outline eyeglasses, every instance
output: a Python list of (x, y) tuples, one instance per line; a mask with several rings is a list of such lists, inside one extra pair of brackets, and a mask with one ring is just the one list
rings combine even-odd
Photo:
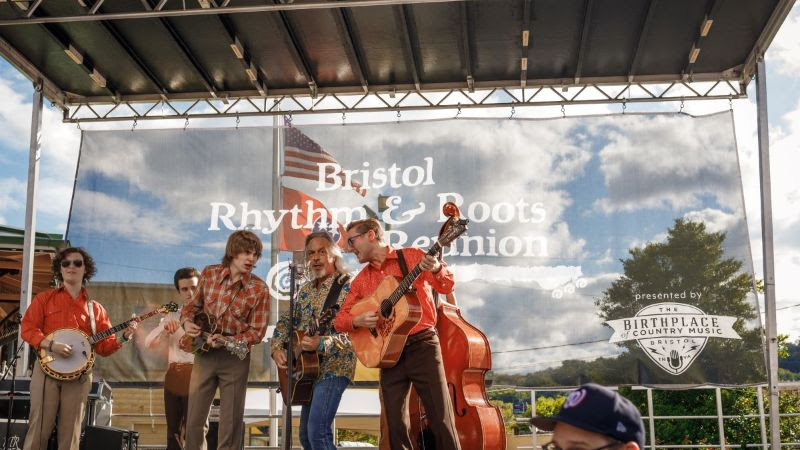
[(78, 259), (74, 260), (70, 260), (66, 259), (61, 261), (60, 265), (62, 268), (66, 268), (70, 266), (71, 264), (75, 267), (80, 269), (83, 265), (83, 261)]
[(348, 245), (351, 247), (352, 247), (356, 238), (368, 233), (368, 230), (367, 232), (361, 233), (354, 236), (348, 238), (347, 241)]
[[(570, 447), (565, 449), (559, 446), (553, 442), (549, 442), (541, 446), (543, 450), (572, 450)], [(606, 450), (614, 447), (623, 444), (622, 442), (616, 441), (609, 444), (599, 447), (591, 449), (585, 449), (588, 450)]]

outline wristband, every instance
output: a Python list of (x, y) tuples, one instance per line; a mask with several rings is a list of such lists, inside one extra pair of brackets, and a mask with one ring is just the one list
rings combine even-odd
[(321, 353), (323, 352), (325, 347), (324, 342), (324, 341), (321, 336), (316, 352)]
[(118, 340), (120, 341), (120, 344), (123, 344), (131, 340), (125, 337), (125, 333), (123, 332)]

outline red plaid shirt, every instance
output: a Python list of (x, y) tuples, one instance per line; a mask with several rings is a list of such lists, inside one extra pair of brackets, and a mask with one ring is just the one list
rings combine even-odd
[[(390, 248), (382, 265), (378, 268), (371, 264), (366, 265), (352, 281), (349, 292), (343, 304), (334, 321), (334, 326), (337, 331), (342, 332), (354, 331), (353, 317), (350, 313), (353, 306), (361, 299), (368, 296), (375, 291), (382, 280), (387, 276), (403, 277), (397, 258), (397, 251)], [(443, 294), (452, 293), (454, 286), (454, 278), (447, 268), (444, 262), (442, 262), (441, 270), (435, 274), (429, 271), (423, 271), (412, 285), (416, 292), (421, 305), (422, 317), (419, 323), (412, 328), (409, 333), (411, 335), (436, 325), (436, 311), (432, 295), (431, 288)], [(402, 252), (409, 272), (418, 264), (425, 254), (422, 250), (415, 248), (403, 248)]]
[(265, 283), (259, 277), (246, 272), (238, 282), (232, 284), (229, 267), (222, 265), (212, 265), (206, 267), (202, 272), (196, 293), (192, 299), (184, 305), (181, 314), (181, 323), (193, 319), (196, 314), (203, 312), (216, 317), (218, 326), (217, 331), (238, 340), (244, 340), (251, 346), (260, 343), (265, 335), (267, 329), (269, 317), (269, 291)]
[[(82, 288), (77, 298), (73, 298), (63, 285), (56, 289), (50, 289), (37, 294), (26, 311), (21, 324), (21, 337), (33, 347), (38, 348), (42, 340), (53, 331), (64, 328), (76, 328), (91, 336), (92, 332), (88, 308), (88, 293), (86, 289)], [(106, 310), (98, 301), (92, 301), (97, 333), (112, 327)], [(112, 335), (95, 344), (94, 348), (97, 353), (103, 356), (109, 356), (119, 349), (122, 345), (117, 341), (116, 336)]]

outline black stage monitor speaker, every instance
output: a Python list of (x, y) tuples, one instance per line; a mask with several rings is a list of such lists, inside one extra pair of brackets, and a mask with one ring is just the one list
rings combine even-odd
[(112, 427), (96, 426), (87, 426), (84, 432), (81, 442), (81, 450), (137, 450), (138, 446), (138, 432), (130, 430)]

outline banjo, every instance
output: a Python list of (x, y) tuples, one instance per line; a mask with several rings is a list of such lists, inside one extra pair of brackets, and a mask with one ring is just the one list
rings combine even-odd
[(142, 321), (155, 315), (178, 311), (179, 307), (175, 302), (171, 302), (146, 314), (133, 318), (115, 326), (89, 336), (81, 330), (74, 328), (63, 328), (52, 332), (45, 337), (48, 339), (71, 346), (73, 351), (69, 357), (65, 357), (43, 348), (39, 349), (38, 354), (40, 365), (44, 373), (57, 380), (74, 380), (92, 368), (95, 359), (94, 344), (126, 328), (134, 321)]

